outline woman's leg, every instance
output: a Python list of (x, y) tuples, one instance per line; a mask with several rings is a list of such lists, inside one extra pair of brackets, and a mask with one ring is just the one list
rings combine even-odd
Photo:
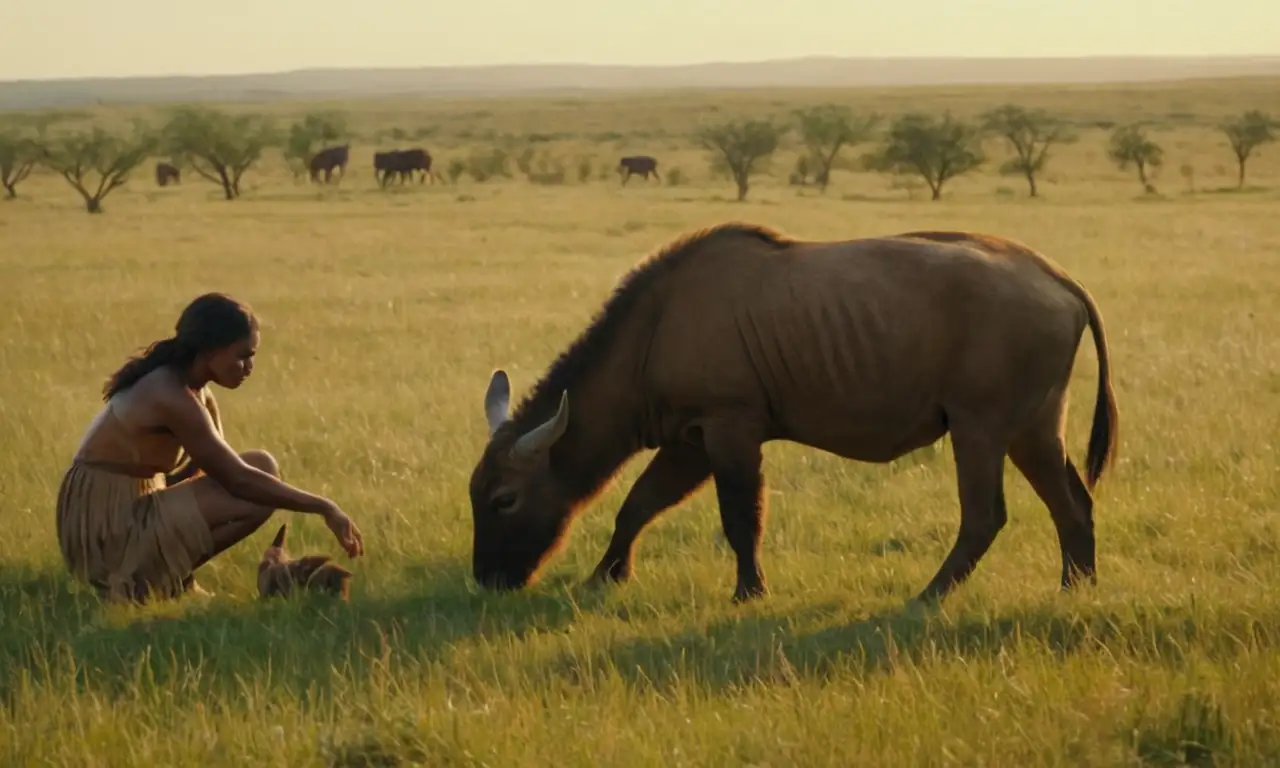
[[(201, 515), (209, 527), (213, 542), (213, 550), (195, 564), (196, 568), (252, 534), (268, 521), (274, 509), (245, 501), (233, 496), (209, 476), (202, 474), (183, 483), (190, 486)], [(278, 464), (272, 455), (263, 450), (251, 450), (240, 454), (244, 461), (255, 468), (279, 478), (280, 473)]]

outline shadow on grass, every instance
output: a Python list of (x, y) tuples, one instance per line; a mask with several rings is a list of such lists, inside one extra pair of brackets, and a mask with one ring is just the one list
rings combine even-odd
[(387, 594), (365, 594), (357, 586), (348, 604), (323, 595), (265, 601), (191, 597), (140, 607), (107, 605), (60, 572), (0, 566), (0, 706), (12, 704), (21, 687), (50, 688), (69, 684), (111, 695), (125, 695), (142, 687), (190, 689), (193, 697), (212, 689), (236, 690), (247, 680), (262, 680), (296, 698), (325, 691), (341, 678), (359, 679), (391, 656), (420, 664), (445, 659), (458, 641), (520, 637), (529, 632), (558, 631), (573, 621), (583, 604), (582, 596), (571, 597), (553, 583), (522, 594), (489, 594), (472, 590), (465, 563), (443, 561), (415, 566), (402, 581), (407, 588)]
[(797, 626), (820, 624), (830, 608), (815, 608), (808, 619), (806, 613), (747, 617), (710, 624), (707, 628), (674, 635), (639, 638), (588, 651), (576, 650), (528, 672), (531, 677), (567, 677), (579, 682), (614, 675), (641, 689), (665, 692), (692, 683), (717, 694), (757, 684), (790, 684), (802, 679), (825, 682), (835, 675), (860, 677), (909, 666), (962, 659), (969, 663), (994, 659), (1005, 653), (1034, 651), (1059, 659), (1088, 652), (1140, 659), (1176, 667), (1187, 661), (1188, 654), (1224, 659), (1280, 646), (1280, 613), (1265, 616), (1223, 612), (1207, 621), (1188, 606), (1092, 608), (1075, 614), (1051, 603), (1005, 616), (962, 616), (948, 621), (929, 608), (907, 607), (843, 625), (797, 630)]

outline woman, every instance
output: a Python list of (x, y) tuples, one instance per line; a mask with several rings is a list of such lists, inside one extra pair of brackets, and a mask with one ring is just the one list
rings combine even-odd
[[(104, 385), (105, 408), (95, 417), (62, 481), (57, 502), (57, 530), (64, 562), (75, 577), (93, 586), (105, 599), (144, 602), (152, 595), (172, 597), (188, 591), (204, 592), (194, 583), (193, 570), (260, 528), (277, 507), (321, 516), (351, 558), (364, 554), (361, 532), (333, 501), (298, 489), (280, 480), (277, 462), (265, 451), (234, 452), (223, 438), (220, 414), (208, 384), (236, 389), (250, 376), (259, 339), (257, 319), (248, 307), (223, 294), (209, 292), (187, 305), (177, 323), (175, 336), (153, 343), (142, 355), (128, 360)], [(173, 475), (184, 453), (191, 459), (187, 471)]]

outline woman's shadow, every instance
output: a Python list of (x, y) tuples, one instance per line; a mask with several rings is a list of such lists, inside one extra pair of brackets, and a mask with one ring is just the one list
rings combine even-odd
[(245, 680), (258, 679), (301, 697), (350, 677), (360, 678), (386, 669), (391, 656), (424, 664), (445, 659), (459, 640), (519, 637), (530, 631), (555, 631), (571, 624), (583, 606), (583, 595), (569, 595), (553, 582), (543, 589), (507, 594), (491, 594), (473, 589), (465, 563), (442, 559), (414, 566), (395, 581), (407, 587), (386, 595), (364, 590), (357, 580), (348, 603), (326, 595), (305, 595), (289, 599), (251, 600), (187, 597), (142, 608), (110, 606), (61, 572), (8, 565), (0, 566), (0, 660), (0, 701), (9, 701), (23, 679), (53, 680), (74, 672), (76, 683), (117, 694), (136, 688), (141, 680), (158, 687), (196, 678), (233, 688)]

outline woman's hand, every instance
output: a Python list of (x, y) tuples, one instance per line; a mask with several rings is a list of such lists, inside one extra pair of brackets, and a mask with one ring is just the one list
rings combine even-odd
[(337, 505), (330, 502), (330, 506), (323, 512), (323, 517), (327, 526), (333, 533), (348, 556), (353, 558), (363, 555), (364, 549), (362, 535), (359, 529)]

